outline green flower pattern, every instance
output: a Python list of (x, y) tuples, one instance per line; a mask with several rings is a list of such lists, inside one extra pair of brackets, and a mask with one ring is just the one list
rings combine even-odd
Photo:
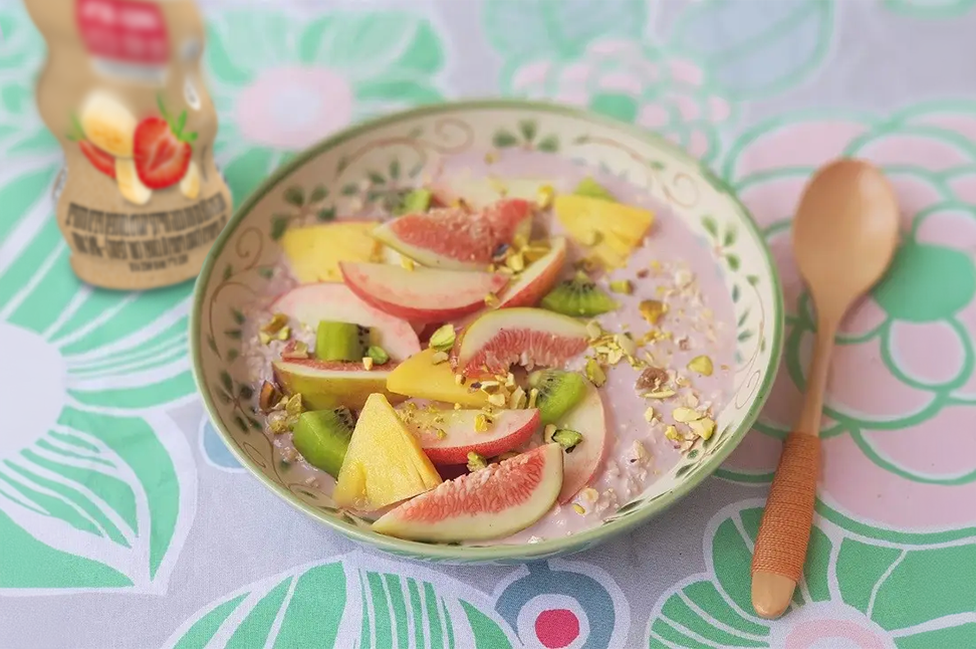
[(385, 112), (442, 100), (440, 76), (444, 65), (444, 52), (440, 37), (426, 18), (407, 12), (335, 12), (307, 21), (285, 12), (258, 9), (213, 12), (208, 23), (205, 57), (209, 88), (221, 123), (214, 149), (237, 205), (263, 178), (298, 151), (350, 123)]
[(962, 543), (916, 548), (864, 539), (822, 520), (814, 527), (803, 577), (786, 617), (770, 622), (752, 614), (750, 568), (752, 552), (762, 514), (762, 502), (744, 502), (729, 506), (710, 521), (704, 542), (707, 572), (689, 578), (659, 599), (647, 628), (647, 646), (651, 649), (775, 648), (854, 647), (862, 649), (920, 649), (976, 646), (976, 584), (968, 572), (959, 568), (976, 562), (976, 543)]

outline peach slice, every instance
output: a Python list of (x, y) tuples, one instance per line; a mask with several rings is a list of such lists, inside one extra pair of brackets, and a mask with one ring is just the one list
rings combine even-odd
[(385, 260), (385, 247), (370, 235), (377, 225), (377, 221), (365, 221), (347, 220), (337, 222), (290, 228), (286, 230), (280, 241), (280, 245), (288, 261), (292, 273), (300, 283), (331, 282), (342, 283), (342, 278), (339, 268), (339, 262), (344, 261), (380, 262)]
[[(393, 364), (375, 367), (366, 371), (361, 363), (347, 362), (329, 362), (310, 359), (279, 361), (273, 362), (273, 371), (276, 380), (287, 394), (300, 393), (307, 407), (313, 410), (321, 410), (345, 406), (351, 409), (359, 409), (364, 405), (368, 397), (374, 393), (386, 393), (386, 384)], [(403, 397), (393, 394), (387, 395), (395, 402), (403, 401)]]
[(571, 500), (580, 490), (591, 482), (598, 471), (608, 449), (611, 434), (607, 426), (604, 408), (599, 391), (591, 384), (582, 401), (576, 406), (555, 425), (557, 429), (569, 429), (582, 434), (583, 441), (564, 454), (564, 478), (558, 500), (562, 505)]
[(319, 283), (296, 287), (278, 298), (270, 307), (272, 312), (280, 312), (314, 329), (320, 321), (348, 322), (371, 328), (371, 343), (382, 347), (394, 361), (404, 360), (420, 351), (420, 344), (414, 328), (407, 322), (383, 312), (360, 299), (344, 284)]
[(494, 376), (506, 373), (511, 365), (518, 363), (529, 369), (536, 366), (562, 366), (571, 358), (583, 352), (587, 347), (587, 334), (585, 325), (573, 318), (542, 309), (522, 307), (492, 311), (480, 317), (468, 326), (455, 346), (455, 366), (466, 377)]
[(546, 444), (523, 454), (447, 482), (400, 505), (377, 520), (372, 527), (375, 532), (410, 540), (447, 542), (478, 541), (505, 537), (528, 527), (540, 519), (551, 509), (559, 493), (563, 477), (563, 450), (558, 444)]
[(411, 270), (386, 264), (341, 262), (340, 267), (346, 285), (363, 300), (386, 313), (414, 322), (439, 322), (461, 317), (483, 306), (488, 295), (498, 293), (508, 282), (507, 276), (501, 273), (448, 270), (429, 268), (418, 268)]
[(549, 291), (559, 278), (567, 255), (567, 246), (566, 241), (563, 237), (552, 238), (550, 250), (544, 255), (528, 266), (503, 292), (499, 297), (500, 303), (498, 308), (510, 308), (528, 306), (535, 306), (540, 299)]
[[(432, 462), (439, 465), (449, 465), (466, 464), (469, 451), (487, 458), (495, 457), (519, 447), (526, 443), (539, 426), (540, 418), (538, 409), (504, 410), (494, 412), (487, 421), (482, 410), (415, 410), (400, 407), (401, 413), (408, 427), (420, 440), (423, 449)], [(479, 431), (478, 418), (479, 416), (488, 430)]]

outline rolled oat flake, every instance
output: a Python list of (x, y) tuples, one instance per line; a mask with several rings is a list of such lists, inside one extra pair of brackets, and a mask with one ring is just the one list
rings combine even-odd
[(54, 187), (57, 223), (71, 251), (71, 266), (80, 279), (95, 286), (116, 289), (144, 289), (180, 283), (197, 275), (211, 246), (229, 218), (232, 206), (229, 190), (214, 162), (212, 150), (217, 128), (216, 111), (201, 78), (200, 64), (205, 34), (200, 14), (193, 0), (26, 0), (27, 11), (47, 42), (48, 55), (37, 85), (37, 103), (43, 120), (62, 146), (66, 163)]

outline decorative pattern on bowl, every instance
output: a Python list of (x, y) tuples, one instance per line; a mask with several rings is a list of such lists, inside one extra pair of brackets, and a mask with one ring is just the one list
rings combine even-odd
[[(449, 562), (509, 562), (545, 558), (583, 550), (642, 523), (671, 505), (715, 470), (749, 430), (769, 392), (780, 357), (783, 307), (778, 275), (762, 236), (732, 190), (701, 164), (664, 139), (641, 129), (561, 106), (514, 100), (492, 100), (453, 103), (417, 109), (361, 124), (318, 143), (269, 177), (241, 206), (214, 245), (197, 283), (191, 326), (192, 357), (198, 385), (218, 433), (244, 466), (289, 504), (353, 538), (403, 556)], [(245, 305), (283, 285), (281, 254), (276, 242), (290, 226), (334, 219), (339, 214), (363, 217), (380, 210), (413, 182), (427, 164), (441, 156), (507, 147), (541, 150), (604, 168), (643, 187), (710, 245), (735, 306), (737, 342), (733, 397), (717, 417), (717, 433), (651, 484), (641, 496), (623, 505), (599, 526), (568, 537), (524, 545), (457, 546), (403, 541), (373, 533), (366, 522), (336, 508), (328, 496), (289, 475), (289, 467), (278, 459), (249, 403), (254, 395), (241, 350)]]

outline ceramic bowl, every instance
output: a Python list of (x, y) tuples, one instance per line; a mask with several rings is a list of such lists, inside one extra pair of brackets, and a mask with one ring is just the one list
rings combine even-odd
[[(439, 562), (518, 562), (585, 550), (650, 520), (697, 486), (721, 464), (752, 426), (773, 383), (781, 351), (783, 309), (778, 273), (760, 231), (731, 188), (695, 159), (657, 135), (635, 127), (562, 106), (514, 100), (452, 102), (399, 113), (351, 127), (303, 151), (267, 179), (237, 210), (215, 243), (196, 283), (190, 334), (195, 377), (213, 423), (237, 459), (276, 495), (303, 513), (356, 540), (402, 556)], [(717, 418), (716, 433), (699, 449), (687, 453), (677, 465), (598, 526), (574, 535), (531, 544), (467, 546), (403, 541), (371, 532), (367, 523), (336, 508), (327, 495), (290, 476), (248, 405), (251, 392), (246, 365), (241, 355), (241, 312), (255, 296), (269, 290), (282, 259), (277, 240), (291, 224), (345, 213), (364, 202), (384, 199), (386, 185), (415, 173), (438, 156), (507, 146), (524, 146), (587, 161), (643, 185), (710, 246), (734, 305), (737, 341), (734, 394)]]

